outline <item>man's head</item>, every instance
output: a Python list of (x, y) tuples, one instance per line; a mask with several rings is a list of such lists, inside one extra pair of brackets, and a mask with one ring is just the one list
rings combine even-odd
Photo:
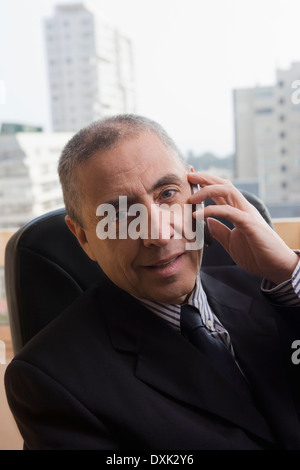
[(162, 142), (165, 146), (170, 148), (179, 159), (184, 162), (182, 155), (174, 142), (159, 123), (142, 116), (124, 114), (111, 117), (95, 122), (79, 131), (67, 144), (62, 153), (59, 163), (58, 171), (63, 191), (65, 206), (67, 212), (72, 219), (83, 226), (82, 203), (84, 193), (78, 188), (77, 173), (89, 159), (95, 155), (113, 148), (125, 140), (130, 140), (138, 136), (142, 133), (150, 133), (156, 135)]
[[(103, 204), (112, 204), (118, 213), (118, 201), (120, 196), (126, 196), (130, 204), (139, 203), (148, 210), (149, 227), (158, 223), (159, 215), (159, 207), (163, 204), (177, 204), (183, 207), (191, 193), (187, 177), (187, 168), (175, 144), (158, 124), (145, 118), (132, 115), (122, 115), (95, 123), (76, 134), (66, 146), (59, 161), (59, 172), (68, 216), (66, 220), (69, 227), (77, 237), (82, 247), (93, 260), (97, 261), (108, 277), (119, 287), (137, 297), (171, 303), (181, 303), (194, 287), (195, 279), (200, 267), (199, 251), (186, 250), (186, 239), (175, 237), (174, 225), (169, 224), (170, 236), (164, 237), (159, 225), (159, 236), (152, 238), (150, 227), (148, 237), (135, 239), (99, 239), (95, 230), (100, 219), (96, 216), (97, 208)], [(122, 220), (117, 216), (115, 222), (119, 230)]]

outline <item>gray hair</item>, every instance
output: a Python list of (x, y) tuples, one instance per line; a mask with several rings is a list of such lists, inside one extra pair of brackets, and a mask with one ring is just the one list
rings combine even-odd
[(184, 158), (174, 142), (169, 136), (162, 126), (154, 121), (145, 117), (131, 114), (123, 114), (97, 121), (82, 129), (73, 136), (63, 149), (58, 166), (58, 171), (63, 193), (66, 211), (71, 218), (83, 228), (83, 223), (81, 215), (81, 198), (79, 193), (80, 189), (76, 181), (75, 169), (92, 157), (97, 153), (111, 149), (123, 141), (138, 137), (142, 132), (152, 132), (160, 139), (162, 143), (172, 150), (185, 165)]

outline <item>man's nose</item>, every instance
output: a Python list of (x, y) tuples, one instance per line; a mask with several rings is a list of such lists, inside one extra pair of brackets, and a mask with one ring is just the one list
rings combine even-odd
[(158, 204), (152, 204), (150, 209), (148, 211), (148, 237), (143, 239), (143, 242), (146, 247), (153, 245), (162, 247), (168, 244), (170, 240), (174, 237), (174, 224), (171, 218), (171, 213), (166, 209), (162, 209)]

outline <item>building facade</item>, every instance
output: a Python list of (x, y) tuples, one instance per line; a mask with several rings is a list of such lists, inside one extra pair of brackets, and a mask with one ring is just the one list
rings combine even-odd
[(115, 28), (106, 22), (96, 13), (83, 4), (57, 5), (54, 16), (45, 20), (45, 28), (52, 121), (52, 131), (74, 132), (96, 120), (114, 114), (134, 112), (135, 108), (133, 62), (131, 41)]
[(73, 134), (63, 133), (26, 132), (9, 135), (0, 135), (0, 229), (20, 227), (34, 218), (51, 210), (63, 207), (62, 191), (57, 173), (57, 166), (59, 157), (64, 146)]
[(260, 195), (266, 203), (300, 203), (300, 99), (297, 100), (295, 87), (300, 79), (300, 63), (294, 63), (289, 70), (277, 70), (276, 84), (272, 86), (235, 90), (234, 95), (235, 127), (236, 150), (235, 173), (236, 178), (257, 178), (260, 190)]

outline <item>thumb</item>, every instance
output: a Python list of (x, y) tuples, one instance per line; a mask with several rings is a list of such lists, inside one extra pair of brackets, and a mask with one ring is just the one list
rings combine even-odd
[(219, 221), (213, 218), (208, 218), (207, 221), (208, 227), (211, 233), (212, 237), (216, 239), (224, 248), (227, 252), (229, 247), (230, 241), (231, 230), (225, 225)]

